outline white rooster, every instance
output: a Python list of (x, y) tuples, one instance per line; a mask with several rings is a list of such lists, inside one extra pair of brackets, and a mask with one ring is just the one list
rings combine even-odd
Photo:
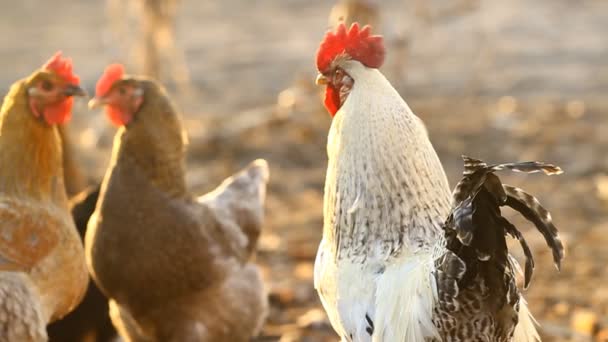
[(344, 341), (539, 341), (534, 321), (516, 285), (514, 272), (520, 268), (508, 252), (505, 238), (507, 234), (519, 239), (526, 256), (525, 286), (529, 284), (533, 266), (532, 255), (520, 232), (501, 215), (499, 206), (510, 206), (533, 222), (546, 239), (558, 268), (563, 255), (563, 248), (549, 214), (534, 198), (521, 190), (502, 184), (494, 172), (504, 169), (526, 172), (544, 171), (548, 175), (562, 172), (557, 166), (535, 162), (493, 165), (465, 157), (465, 174), (452, 195), (443, 169), (423, 124), (378, 69), (384, 60), (385, 52), (381, 36), (371, 36), (369, 25), (361, 29), (355, 22), (348, 31), (343, 24), (326, 35), (317, 53), (318, 83), (326, 86), (325, 106), (333, 117), (328, 139), (328, 167), (325, 186), (323, 239), (320, 244), (315, 265), (315, 285), (333, 327)]

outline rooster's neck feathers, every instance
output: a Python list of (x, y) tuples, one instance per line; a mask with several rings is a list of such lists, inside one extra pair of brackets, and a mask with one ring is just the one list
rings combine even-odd
[(333, 120), (328, 139), (328, 155), (329, 159), (325, 190), (324, 227), (324, 238), (332, 241), (338, 257), (382, 257), (394, 256), (404, 250), (429, 247), (440, 235), (441, 224), (450, 210), (450, 190), (441, 164), (429, 140), (424, 126), (382, 74), (378, 70), (367, 68), (355, 61), (344, 62), (345, 71), (354, 78), (354, 85), (349, 96)]
[(141, 172), (157, 187), (173, 197), (182, 197), (187, 195), (185, 176), (185, 151), (186, 147), (185, 134), (182, 128), (180, 120), (173, 105), (164, 90), (153, 81), (142, 79), (141, 83), (144, 89), (145, 98), (140, 110), (135, 115), (134, 119), (127, 128), (121, 128), (115, 138), (113, 157), (114, 163), (134, 164), (137, 169), (133, 172)]
[(61, 141), (55, 126), (50, 126), (32, 114), (27, 102), (27, 88), (28, 80), (24, 79), (14, 84), (5, 98), (0, 113), (0, 169), (0, 192), (18, 196), (24, 196), (41, 200), (67, 201), (65, 192), (63, 174)]

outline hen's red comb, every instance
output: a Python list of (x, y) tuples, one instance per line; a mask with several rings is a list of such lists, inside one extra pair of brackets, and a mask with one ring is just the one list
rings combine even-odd
[(101, 97), (105, 96), (115, 82), (123, 78), (124, 72), (124, 66), (121, 64), (112, 64), (107, 66), (102, 75), (99, 79), (96, 85), (96, 97)]
[(327, 72), (331, 63), (338, 55), (345, 54), (371, 68), (379, 68), (383, 63), (385, 55), (385, 49), (382, 36), (376, 35), (370, 35), (371, 28), (368, 24), (360, 30), (358, 23), (353, 23), (347, 33), (345, 23), (340, 23), (335, 32), (327, 32), (317, 52), (317, 67), (320, 72)]
[(58, 76), (62, 77), (65, 81), (71, 84), (79, 85), (80, 80), (78, 76), (73, 73), (73, 69), (72, 62), (71, 58), (64, 58), (61, 51), (57, 51), (49, 61), (44, 64), (43, 69), (55, 72)]

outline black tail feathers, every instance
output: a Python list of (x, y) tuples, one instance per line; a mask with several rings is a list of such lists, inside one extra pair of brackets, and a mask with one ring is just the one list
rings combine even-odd
[(452, 212), (445, 225), (447, 247), (467, 264), (467, 273), (479, 271), (483, 267), (479, 262), (492, 260), (500, 272), (511, 267), (505, 238), (507, 234), (518, 240), (523, 250), (526, 259), (524, 277), (525, 288), (529, 285), (534, 270), (534, 260), (530, 249), (522, 234), (517, 228), (501, 215), (500, 206), (507, 206), (517, 211), (534, 224), (552, 250), (554, 262), (559, 270), (564, 254), (564, 249), (557, 230), (552, 221), (550, 213), (531, 195), (518, 188), (503, 184), (495, 172), (507, 169), (512, 171), (529, 173), (542, 172), (548, 175), (561, 174), (562, 170), (557, 166), (540, 162), (526, 162), (489, 165), (480, 160), (463, 156), (465, 167), (461, 181), (457, 185), (453, 193), (453, 207)]

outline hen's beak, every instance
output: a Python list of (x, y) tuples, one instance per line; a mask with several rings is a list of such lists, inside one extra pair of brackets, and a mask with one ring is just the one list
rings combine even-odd
[(316, 85), (327, 85), (329, 82), (327, 78), (323, 74), (319, 74), (316, 79), (315, 81)]
[(92, 110), (100, 107), (104, 105), (105, 104), (104, 100), (100, 98), (94, 97), (88, 103), (88, 108)]
[(69, 86), (68, 84), (64, 90), (64, 94), (67, 96), (85, 96), (87, 95), (86, 91), (79, 86), (70, 84)]

